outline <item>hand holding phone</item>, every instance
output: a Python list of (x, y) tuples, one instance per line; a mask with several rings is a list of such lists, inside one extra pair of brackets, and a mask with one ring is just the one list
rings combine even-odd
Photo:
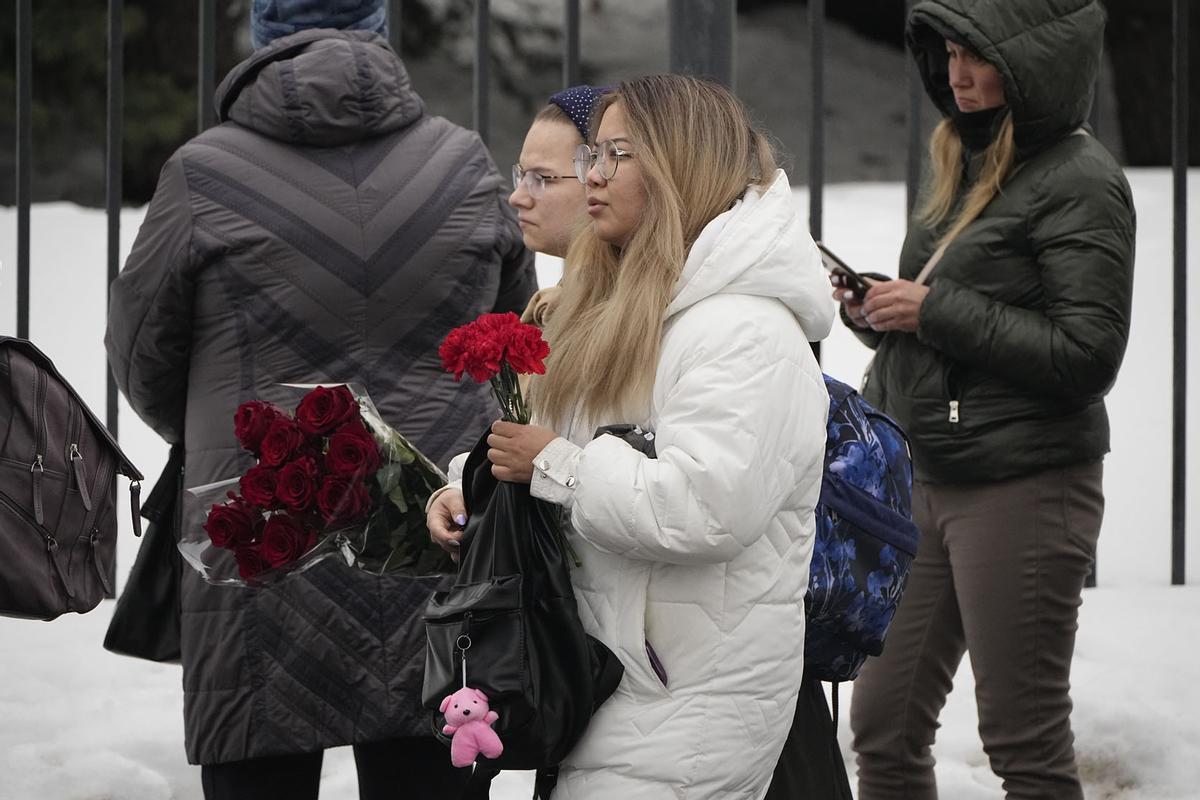
[(824, 267), (837, 281), (838, 285), (853, 292), (856, 300), (860, 302), (870, 288), (870, 284), (830, 250), (821, 242), (817, 240), (816, 245), (820, 251)]

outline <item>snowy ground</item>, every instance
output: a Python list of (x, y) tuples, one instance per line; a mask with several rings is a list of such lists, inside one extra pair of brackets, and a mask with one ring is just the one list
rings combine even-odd
[[(1200, 600), (1197, 492), (1189, 500), (1191, 586), (1169, 588), (1171, 423), (1171, 181), (1166, 170), (1141, 170), (1130, 173), (1140, 220), (1132, 338), (1122, 374), (1110, 397), (1114, 448), (1106, 463), (1107, 512), (1099, 550), (1100, 588), (1085, 593), (1074, 679), (1077, 748), (1089, 799), (1168, 800), (1200, 797), (1200, 645), (1197, 640)], [(52, 624), (0, 619), (0, 800), (201, 800), (198, 770), (186, 764), (182, 742), (180, 670), (112, 655), (100, 648), (112, 605), (107, 601), (89, 615), (64, 617)], [(102, 213), (53, 203), (33, 209), (32, 336), (102, 416), (104, 407), (105, 222)], [(892, 273), (904, 226), (904, 187), (890, 183), (831, 186), (826, 193), (825, 238), (852, 266)], [(952, 800), (996, 800), (1004, 795), (989, 770), (976, 733), (970, 671), (964, 666), (945, 712), (937, 752), (941, 795)], [(0, 332), (15, 332), (15, 211), (0, 208)], [(166, 449), (126, 408), (119, 423), (122, 443), (150, 481), (158, 475)], [(832, 374), (855, 384), (867, 360), (867, 353), (839, 327), (824, 348), (824, 367)], [(1194, 322), (1190, 337), (1189, 462), (1193, 476), (1200, 465), (1200, 335)], [(353, 763), (348, 748), (329, 752), (322, 779), (323, 798), (355, 798)], [(1190, 253), (1200, 253), (1200, 171), (1191, 175)], [(529, 797), (528, 775), (504, 775), (493, 795), (502, 800)], [(123, 215), (123, 252), (129, 249), (142, 213), (133, 209)], [(118, 550), (122, 581), (138, 543), (126, 531)], [(541, 264), (543, 283), (555, 280), (556, 266)], [(840, 727), (844, 753), (849, 751), (845, 719)], [(1189, 298), (1200, 299), (1200, 288), (1193, 279)], [(805, 192), (796, 192), (800, 209), (808, 208)]]

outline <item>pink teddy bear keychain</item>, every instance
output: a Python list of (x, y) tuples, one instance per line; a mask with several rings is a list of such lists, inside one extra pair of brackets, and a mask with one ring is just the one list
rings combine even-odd
[(464, 687), (444, 698), (440, 705), (440, 711), (445, 715), (446, 723), (442, 732), (451, 736), (451, 760), (454, 767), (465, 767), (474, 763), (479, 754), (495, 759), (503, 752), (502, 742), (491, 726), (500, 716), (490, 709), (485, 693), (476, 688)]

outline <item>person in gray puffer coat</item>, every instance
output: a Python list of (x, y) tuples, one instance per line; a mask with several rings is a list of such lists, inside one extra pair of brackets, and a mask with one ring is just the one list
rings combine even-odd
[[(457, 383), (440, 366), (436, 347), (451, 329), (487, 312), (521, 311), (536, 287), (532, 254), (525, 250), (500, 177), (478, 135), (425, 112), (401, 62), (380, 34), (382, 0), (338, 3), (336, 24), (356, 30), (309, 29), (322, 23), (311, 0), (255, 0), (255, 31), (260, 49), (231, 72), (217, 91), (220, 124), (189, 141), (167, 162), (124, 271), (112, 286), (107, 348), (118, 384), (135, 411), (169, 443), (185, 442), (188, 487), (238, 476), (253, 462), (234, 439), (233, 411), (247, 399), (274, 400), (277, 383), (354, 382), (365, 388), (385, 418), (439, 464), (469, 447), (496, 415), (487, 385)], [(210, 586), (188, 569), (182, 584), (182, 653), (187, 757), (201, 765), (206, 797), (316, 798), (324, 747), (355, 744), (361, 797), (450, 798), (461, 780), (419, 704), (425, 645), (419, 618), (429, 590), (411, 582), (378, 578), (329, 560), (262, 590)]]

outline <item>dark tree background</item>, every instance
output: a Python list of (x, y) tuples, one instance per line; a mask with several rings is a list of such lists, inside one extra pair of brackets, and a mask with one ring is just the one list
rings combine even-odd
[[(34, 7), (33, 164), (35, 201), (64, 200), (97, 206), (103, 202), (107, 59), (107, 3), (99, 0), (36, 0)], [(125, 0), (125, 89), (124, 200), (138, 205), (149, 199), (164, 160), (196, 131), (197, 1)], [(1108, 39), (1125, 161), (1134, 166), (1169, 164), (1171, 140), (1171, 3), (1167, 0), (1108, 0)], [(493, 20), (493, 147), (504, 155), (518, 147), (523, 124), (558, 82), (557, 15), (530, 15), (526, 18)], [(404, 2), (404, 56), (432, 111), (469, 125), (469, 77), (472, 0), (431, 3), (426, 0)], [(13, 203), (15, 166), (15, 2), (0, 12), (0, 205)], [(878, 45), (901, 48), (905, 0), (826, 0), (827, 15)], [(248, 53), (247, 0), (217, 0), (217, 80)], [(739, 0), (740, 26), (748, 32), (757, 16), (779, 15), (781, 7), (803, 5), (802, 0)], [(1190, 131), (1192, 164), (1200, 163), (1200, 102), (1192, 102)], [(588, 0), (586, 14), (621, 13), (615, 0)], [(739, 87), (751, 102), (755, 75), (749, 69), (739, 73)], [(1194, 98), (1200, 96), (1200, 59), (1192, 56), (1190, 78)], [(832, 180), (873, 179), (874, 173), (841, 175), (835, 165), (826, 176)], [(1200, 49), (1200, 13), (1192, 13), (1191, 49)], [(585, 60), (584, 79), (596, 76)]]

